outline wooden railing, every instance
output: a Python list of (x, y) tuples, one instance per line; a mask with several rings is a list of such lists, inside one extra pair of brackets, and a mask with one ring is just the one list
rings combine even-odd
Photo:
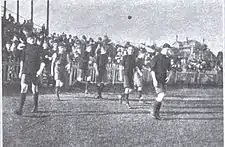
[[(170, 84), (182, 83), (183, 84), (213, 84), (222, 85), (223, 78), (222, 73), (223, 72), (218, 73), (218, 72), (207, 73), (189, 72), (174, 72), (174, 73), (170, 82)], [(10, 83), (19, 82), (19, 80), (20, 80), (18, 76), (20, 67), (19, 68), (19, 63), (11, 62), (3, 62), (2, 65), (2, 77), (3, 83), (5, 83), (12, 82)], [(123, 77), (121, 73), (119, 65), (116, 65), (112, 64), (114, 65), (109, 65), (107, 68), (108, 73), (107, 75), (110, 83), (114, 84), (123, 82)], [(73, 65), (70, 72), (69, 77), (69, 85), (73, 85), (78, 79), (79, 76), (81, 72), (77, 65)], [(145, 70), (143, 73), (144, 82), (151, 82), (152, 80), (151, 75), (149, 71)], [(95, 83), (96, 79), (94, 67), (90, 67), (90, 81), (91, 83)], [(46, 79), (45, 74), (43, 74), (42, 80)], [(40, 82), (44, 84), (44, 81)]]
[(19, 62), (2, 62), (2, 79), (3, 83), (11, 82), (15, 82), (19, 81), (19, 73), (20, 67)]

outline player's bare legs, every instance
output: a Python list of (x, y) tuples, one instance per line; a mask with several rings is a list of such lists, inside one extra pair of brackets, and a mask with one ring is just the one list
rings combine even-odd
[[(21, 80), (21, 88), (20, 101), (19, 108), (14, 112), (18, 115), (22, 115), (23, 111), (23, 107), (25, 102), (26, 96), (26, 94), (28, 90), (28, 85), (26, 84)], [(21, 76), (26, 76), (24, 74)]]
[(39, 95), (38, 90), (38, 86), (32, 83), (32, 90), (34, 102), (34, 107), (32, 111), (34, 113), (38, 112), (38, 97)]
[(143, 103), (144, 101), (143, 102), (142, 91), (142, 87), (138, 87), (137, 90), (138, 91), (139, 103)]
[(126, 103), (126, 104), (130, 110), (131, 107), (129, 101), (129, 94), (131, 94), (133, 90), (129, 88), (125, 88), (124, 93), (123, 94), (119, 96), (119, 101), (121, 105), (124, 99)]
[(61, 87), (62, 89), (63, 84), (60, 80), (56, 80), (56, 84), (55, 93), (56, 95), (58, 100), (60, 101), (61, 100), (60, 97)]
[(153, 117), (156, 119), (160, 120), (161, 118), (159, 114), (162, 102), (163, 98), (165, 97), (165, 93), (164, 92), (160, 92), (157, 96), (156, 100), (153, 107)]

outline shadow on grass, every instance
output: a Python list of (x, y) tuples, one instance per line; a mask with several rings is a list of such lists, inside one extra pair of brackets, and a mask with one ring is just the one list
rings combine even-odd
[(61, 99), (59, 100), (56, 101), (62, 102), (71, 101), (71, 99)]
[[(36, 118), (58, 117), (62, 117), (69, 116), (67, 117), (74, 116), (80, 116), (78, 115), (85, 116), (101, 116), (120, 115), (132, 115), (145, 114), (149, 116), (149, 117), (153, 117), (150, 115), (152, 115), (150, 110), (138, 110), (138, 108), (132, 107), (132, 109), (128, 109), (128, 111), (79, 111), (75, 112), (69, 111), (48, 110), (44, 111), (38, 111), (38, 113), (32, 114), (23, 115), (23, 117)], [(162, 117), (163, 120), (223, 120), (222, 113), (224, 112), (220, 111), (216, 111), (212, 112), (206, 111), (207, 112), (191, 111), (161, 111), (160, 113)], [(206, 114), (204, 115), (211, 114), (221, 114), (221, 117), (217, 117), (201, 116), (202, 115)], [(177, 116), (180, 115), (186, 115), (184, 114), (188, 114), (189, 115), (185, 117)], [(135, 109), (137, 110), (133, 111), (131, 111)], [(196, 116), (191, 116), (194, 115)]]
[(212, 98), (212, 101), (214, 97), (215, 98), (221, 97), (221, 98), (224, 96), (220, 95), (219, 96), (211, 95), (204, 96), (198, 95), (168, 95), (165, 97), (169, 97), (182, 98), (191, 98), (189, 97), (194, 98)]
[(217, 105), (203, 106), (198, 106), (200, 105), (196, 106), (172, 106), (166, 105), (162, 107), (168, 108), (170, 108), (174, 109), (172, 108), (179, 109), (211, 109), (218, 108), (222, 109), (223, 107), (223, 105)]
[[(51, 113), (47, 115), (38, 114), (32, 115), (27, 115), (26, 117), (38, 118), (51, 117), (71, 116), (80, 116), (78, 115), (86, 116), (90, 116), (94, 115), (99, 116), (118, 115), (129, 115), (144, 114), (149, 115), (150, 118), (151, 116), (151, 112), (148, 110), (136, 111), (132, 111), (132, 109), (128, 109), (131, 111), (122, 111), (124, 112), (118, 111), (80, 111), (76, 112), (66, 111), (55, 111), (57, 110), (49, 111), (40, 111), (40, 113)], [(185, 119), (202, 120), (209, 120), (220, 119), (224, 119), (221, 117), (210, 117), (204, 116), (206, 117), (196, 116), (195, 117), (191, 116), (191, 115), (214, 114), (221, 114), (224, 112), (218, 111), (212, 112), (208, 112), (190, 111), (179, 111), (181, 112), (173, 111), (163, 111), (161, 112), (160, 112), (163, 117), (165, 117), (165, 120), (176, 120), (182, 119), (187, 120)], [(186, 117), (174, 116), (175, 115), (181, 115), (182, 113), (183, 115), (187, 114), (190, 116)]]
[[(165, 102), (175, 102), (173, 101), (182, 102), (195, 102), (193, 103), (200, 102), (208, 102), (210, 101), (215, 102), (219, 102), (223, 100), (222, 98), (220, 99), (195, 99), (197, 100), (193, 99), (181, 99), (183, 98), (178, 99), (174, 98), (175, 99), (167, 99), (167, 97), (165, 97)], [(103, 95), (103, 98), (97, 98), (93, 96), (89, 96), (79, 97), (76, 96), (70, 99), (74, 100), (72, 99), (77, 99), (91, 101), (118, 101), (119, 103), (119, 98), (115, 97), (117, 98), (104, 97)], [(155, 101), (153, 97), (148, 98), (150, 99), (144, 99), (144, 103), (147, 104), (151, 104), (152, 101)], [(128, 101), (138, 102), (139, 100), (138, 98), (132, 97), (128, 99), (130, 100)], [(171, 95), (170, 97), (172, 97)], [(204, 98), (206, 98), (205, 96)]]
[(71, 113), (73, 111), (65, 111), (51, 110), (43, 110), (45, 111), (42, 110), (37, 112), (40, 113)]
[(166, 121), (175, 120), (203, 120), (201, 121), (210, 120), (223, 120), (223, 117), (203, 117), (205, 118), (197, 117), (185, 117), (187, 118), (179, 117), (166, 117), (161, 119)]
[(22, 115), (22, 117), (33, 118), (46, 118), (52, 116), (50, 114), (46, 115), (41, 115), (39, 114), (40, 115), (36, 114), (29, 115), (31, 114), (25, 114), (27, 115)]
[(172, 115), (170, 114), (174, 115), (187, 114), (191, 115), (192, 114), (214, 114), (221, 113), (221, 114), (224, 112), (220, 111), (212, 111), (214, 112), (210, 111), (211, 112), (207, 111), (205, 112), (194, 111), (163, 111), (159, 113), (166, 114)]
[(35, 118), (44, 118), (52, 116), (55, 116), (52, 114), (62, 114), (62, 117), (64, 113), (65, 115), (72, 112), (73, 111), (65, 111), (51, 110), (40, 110), (42, 111), (38, 111), (37, 113), (26, 114), (22, 115), (22, 117)]

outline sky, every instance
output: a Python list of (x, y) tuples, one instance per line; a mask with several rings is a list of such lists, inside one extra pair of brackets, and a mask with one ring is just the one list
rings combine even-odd
[[(205, 38), (205, 42), (215, 54), (223, 49), (223, 36), (222, 32), (223, 28), (223, 5), (222, 7), (223, 1), (219, 0), (50, 0), (50, 33), (57, 32), (55, 33), (60, 33), (64, 32), (68, 34), (80, 36), (84, 35), (95, 38), (95, 39), (100, 36), (107, 35), (115, 42), (124, 43), (125, 41), (129, 41), (133, 43), (138, 43), (145, 42), (150, 45), (155, 42), (157, 45), (161, 45), (166, 42), (172, 45), (178, 34), (180, 42), (186, 40), (186, 37), (197, 40), (201, 42), (203, 38)], [(34, 23), (40, 25), (46, 23), (46, 0), (34, 0)], [(30, 0), (20, 0), (20, 15), (26, 18), (30, 18)], [(16, 0), (7, 0), (7, 8), (16, 13)], [(132, 19), (128, 20), (127, 17), (131, 15)], [(3, 6), (3, 1), (1, 1), (1, 5)]]

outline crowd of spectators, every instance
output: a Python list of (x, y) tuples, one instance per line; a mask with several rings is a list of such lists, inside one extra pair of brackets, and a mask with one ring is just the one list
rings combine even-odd
[[(32, 32), (36, 34), (37, 39), (37, 43), (47, 54), (49, 59), (54, 52), (57, 51), (57, 47), (59, 43), (64, 43), (67, 47), (67, 52), (69, 53), (74, 65), (78, 65), (80, 67), (85, 64), (89, 64), (91, 66), (94, 62), (96, 55), (99, 53), (97, 49), (99, 44), (103, 45), (106, 49), (108, 53), (109, 60), (109, 64), (114, 65), (119, 65), (123, 57), (126, 53), (127, 47), (132, 46), (134, 49), (134, 55), (137, 56), (140, 54), (143, 54), (145, 58), (145, 63), (148, 67), (152, 57), (161, 50), (156, 44), (149, 46), (142, 44), (137, 46), (133, 45), (129, 42), (127, 42), (123, 45), (114, 43), (110, 38), (106, 35), (102, 37), (98, 37), (96, 40), (90, 37), (90, 38), (84, 35), (81, 37), (69, 35), (64, 33), (60, 34), (55, 33), (48, 35), (44, 25), (42, 27), (39, 31), (33, 29), (33, 23), (29, 20), (25, 20), (23, 24), (16, 23), (13, 17), (9, 14), (8, 20), (2, 16), (2, 26), (3, 34), (2, 48), (3, 62), (18, 62), (20, 57), (20, 53), (23, 48), (26, 41), (26, 37)], [(217, 56), (213, 57), (218, 60), (212, 61), (201, 61), (197, 58), (184, 58), (185, 62), (182, 61), (183, 59), (181, 55), (171, 54), (171, 61), (173, 68), (177, 70), (182, 71), (183, 68), (187, 69), (196, 70), (203, 69), (206, 64), (209, 70), (211, 70), (215, 67), (222, 71), (222, 51)], [(90, 52), (87, 56), (86, 52), (85, 52), (88, 47)], [(153, 51), (149, 52), (149, 47)]]

